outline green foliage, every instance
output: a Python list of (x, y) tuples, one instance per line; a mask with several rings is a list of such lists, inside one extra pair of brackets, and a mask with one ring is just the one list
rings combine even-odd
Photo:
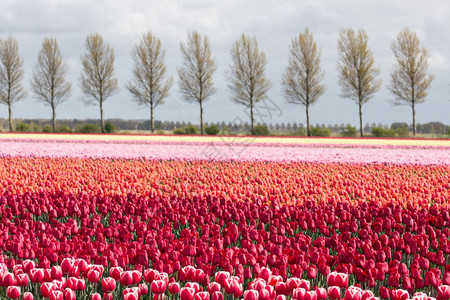
[(69, 133), (73, 131), (72, 130), (68, 125), (62, 125), (57, 128), (57, 132), (65, 133)]
[(260, 136), (266, 136), (270, 135), (270, 132), (267, 126), (268, 125), (262, 124), (258, 124), (254, 126), (253, 135)]
[(205, 133), (208, 135), (217, 135), (219, 133), (219, 129), (217, 125), (212, 124), (212, 125), (206, 127), (205, 129)]
[(165, 134), (165, 131), (161, 129), (158, 129), (156, 132), (156, 134)]
[(108, 133), (114, 133), (116, 132), (116, 128), (114, 124), (109, 121), (108, 120), (105, 124), (105, 132)]
[(43, 127), (42, 132), (48, 133), (53, 131), (51, 126), (47, 124)]
[(180, 128), (175, 128), (173, 132), (175, 134), (179, 134), (177, 135), (181, 134), (185, 134), (185, 133), (184, 129)]
[(99, 126), (95, 124), (94, 124), (89, 123), (81, 126), (77, 126), (76, 130), (74, 131), (81, 133), (99, 133), (101, 130)]
[(374, 127), (372, 130), (372, 136), (375, 137), (394, 137), (395, 133), (396, 132), (392, 129), (386, 129), (379, 127)]
[(396, 129), (395, 130), (395, 134), (399, 137), (408, 137), (409, 133), (409, 129), (406, 127), (400, 127)]
[(317, 127), (311, 127), (311, 136), (315, 136), (326, 137), (331, 136), (331, 129), (327, 128)]
[(293, 131), (290, 132), (289, 135), (294, 136), (306, 136), (307, 132), (306, 134), (306, 129), (302, 127), (298, 128), (297, 130)]
[(22, 122), (21, 122), (16, 125), (16, 131), (19, 132), (29, 132), (30, 130), (30, 125), (26, 123)]
[(196, 128), (194, 125), (190, 125), (186, 127), (185, 128), (184, 130), (185, 134), (191, 134), (191, 135), (199, 133), (198, 132), (197, 126)]
[(355, 137), (357, 133), (357, 131), (356, 127), (352, 126), (349, 123), (341, 132), (341, 136), (344, 137)]

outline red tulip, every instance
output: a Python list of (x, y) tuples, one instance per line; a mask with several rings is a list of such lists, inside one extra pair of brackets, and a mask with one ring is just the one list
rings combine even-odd
[(450, 298), (450, 286), (446, 285), (442, 285), (438, 287), (438, 294), (436, 298), (438, 300), (449, 300)]
[(156, 280), (152, 282), (151, 287), (153, 293), (156, 294), (163, 294), (165, 291), (167, 287), (167, 285), (165, 281), (161, 280)]
[(295, 289), (299, 287), (300, 287), (301, 279), (296, 277), (292, 277), (288, 279), (287, 279), (286, 283), (289, 293), (293, 291)]
[(261, 278), (265, 280), (267, 283), (269, 278), (272, 274), (271, 270), (265, 267), (261, 268), (261, 270), (259, 274), (259, 278)]
[(212, 294), (216, 291), (220, 291), (221, 287), (221, 285), (219, 283), (215, 282), (211, 282), (208, 286), (208, 290), (210, 294)]
[(61, 279), (63, 275), (63, 272), (61, 267), (59, 266), (53, 266), (51, 269), (51, 275), (52, 279), (57, 280)]
[(274, 299), (277, 300), (287, 300), (286, 296), (284, 295), (279, 295)]
[(380, 286), (379, 295), (380, 293), (380, 298), (384, 299), (388, 299), (390, 298), (390, 294), (389, 289), (383, 286), (381, 288)]
[(275, 290), (278, 295), (286, 295), (288, 292), (287, 284), (284, 282), (277, 282), (275, 286)]
[(148, 283), (152, 283), (156, 275), (160, 274), (159, 273), (157, 270), (151, 269), (146, 269), (144, 272), (144, 280)]
[(124, 300), (139, 300), (139, 296), (138, 292), (132, 292), (125, 294), (123, 297)]
[(103, 297), (104, 299), (105, 300), (114, 300), (114, 294), (112, 293), (104, 293)]
[(3, 274), (2, 283), (2, 285), (6, 287), (11, 286), (16, 286), (17, 284), (17, 282), (13, 273), (5, 272), (7, 273)]
[(361, 296), (361, 300), (368, 300), (374, 297), (374, 293), (373, 295), (372, 291), (368, 290), (364, 290), (363, 292), (362, 290)]
[(23, 273), (24, 274), (18, 274), (16, 277), (18, 287), (19, 286), (28, 286), (29, 280), (29, 279), (28, 275)]
[(211, 294), (211, 300), (224, 300), (224, 296), (223, 295), (220, 291), (217, 291)]
[(41, 295), (44, 297), (49, 298), (51, 292), (55, 290), (55, 285), (53, 283), (49, 282), (45, 282), (41, 284), (41, 289), (40, 287), (41, 293)]
[(171, 282), (173, 283), (169, 283), (168, 287), (169, 291), (170, 294), (174, 295), (179, 293), (180, 289), (180, 284), (177, 282)]
[(34, 298), (33, 294), (29, 292), (25, 292), (22, 296), (22, 300), (33, 300)]
[(140, 291), (140, 293), (138, 293), (142, 296), (148, 294), (149, 289), (148, 288), (147, 284), (143, 283), (141, 284), (139, 284), (138, 287)]
[(396, 290), (392, 290), (391, 293), (391, 299), (394, 300), (405, 300), (409, 299), (409, 295), (407, 291), (406, 290), (398, 289)]
[(90, 299), (93, 300), (101, 300), (102, 298), (100, 294), (98, 293), (93, 293), (92, 295), (91, 293)]
[(225, 282), (225, 280), (229, 278), (230, 277), (230, 273), (225, 271), (219, 271), (215, 273), (215, 281), (221, 285), (222, 286), (224, 286)]
[(304, 300), (317, 300), (317, 295), (316, 291), (307, 291), (304, 296)]
[(13, 299), (17, 299), (19, 298), (21, 293), (20, 288), (21, 287), (15, 286), (8, 286), (7, 289), (7, 294), (9, 298)]
[(138, 270), (132, 270), (131, 272), (133, 280), (133, 284), (139, 284), (141, 282), (142, 278), (142, 273)]
[(61, 269), (64, 274), (68, 274), (73, 267), (74, 263), (74, 260), (71, 258), (64, 258), (61, 263)]
[(317, 274), (317, 269), (315, 265), (310, 265), (307, 269), (307, 277), (311, 279), (312, 279), (316, 278)]
[(23, 269), (25, 273), (29, 273), (32, 268), (33, 270), (36, 266), (36, 263), (34, 261), (27, 259), (22, 262)]
[(101, 282), (102, 286), (102, 290), (104, 293), (108, 293), (113, 291), (115, 289), (116, 285), (116, 281), (114, 278), (110, 277), (104, 277)]
[(40, 283), (43, 281), (44, 277), (44, 269), (40, 268), (35, 268), (30, 270), (30, 280), (34, 283)]
[(243, 295), (244, 300), (259, 300), (259, 292), (255, 290), (246, 290)]
[(195, 289), (193, 288), (188, 287), (184, 287), (180, 289), (180, 299), (183, 300), (193, 300), (194, 298), (195, 293)]
[(300, 288), (294, 288), (292, 295), (292, 299), (300, 300), (304, 300), (305, 295), (307, 291), (306, 290), (306, 289), (298, 287)]
[(110, 270), (110, 276), (116, 280), (117, 281), (119, 281), (123, 272), (123, 269), (120, 267), (112, 267)]
[(63, 292), (56, 290), (54, 290), (50, 293), (49, 298), (51, 300), (63, 300)]
[(269, 290), (268, 290), (264, 288), (265, 289), (263, 289), (259, 291), (259, 295), (258, 300), (270, 300), (271, 298), (271, 296)]
[(352, 288), (349, 288), (345, 291), (344, 300), (361, 300), (361, 296), (362, 296), (361, 290)]
[(94, 283), (98, 282), (100, 278), (101, 275), (99, 271), (92, 269), (87, 274), (87, 278), (89, 282)]
[(133, 276), (131, 272), (132, 271), (124, 271), (121, 275), (120, 279), (120, 283), (125, 286), (129, 286), (129, 285), (133, 284)]
[(199, 292), (194, 295), (194, 299), (197, 300), (210, 300), (210, 293), (205, 291), (203, 292)]
[(339, 300), (341, 296), (340, 293), (340, 287), (336, 286), (332, 286), (328, 287), (328, 294), (329, 298), (335, 300)]
[(317, 288), (316, 291), (317, 295), (317, 299), (320, 300), (325, 300), (327, 297), (327, 290), (324, 288)]
[(76, 298), (76, 296), (75, 291), (70, 288), (66, 288), (63, 292), (63, 296), (64, 300), (75, 300)]

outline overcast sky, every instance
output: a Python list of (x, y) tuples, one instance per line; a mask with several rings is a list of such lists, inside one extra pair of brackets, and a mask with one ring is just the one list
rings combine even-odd
[[(358, 107), (354, 101), (340, 97), (336, 68), (337, 55), (337, 36), (340, 28), (364, 29), (369, 37), (369, 44), (374, 54), (376, 66), (380, 67), (383, 86), (363, 108), (363, 122), (390, 124), (397, 121), (411, 123), (411, 108), (407, 106), (392, 106), (392, 96), (385, 86), (389, 81), (393, 57), (390, 45), (402, 28), (407, 26), (417, 33), (422, 43), (430, 52), (429, 72), (435, 75), (427, 101), (417, 106), (417, 122), (439, 121), (450, 125), (450, 0), (295, 0), (291, 1), (247, 0), (170, 0), (166, 1), (126, 0), (0, 0), (0, 37), (14, 36), (19, 42), (20, 54), (24, 60), (25, 72), (24, 84), (29, 89), (31, 76), (38, 52), (45, 37), (53, 37), (57, 39), (63, 55), (70, 65), (69, 78), (73, 85), (72, 97), (57, 108), (57, 119), (99, 118), (99, 109), (95, 106), (86, 106), (82, 103), (79, 85), (80, 57), (84, 50), (84, 42), (87, 34), (97, 32), (114, 48), (116, 56), (116, 73), (121, 90), (116, 96), (107, 99), (104, 106), (105, 118), (147, 119), (149, 115), (148, 107), (135, 104), (125, 87), (131, 73), (132, 64), (130, 52), (143, 33), (151, 31), (159, 37), (166, 52), (167, 72), (176, 79), (165, 105), (156, 108), (155, 119), (199, 122), (199, 105), (183, 102), (178, 89), (177, 67), (181, 61), (179, 42), (185, 42), (188, 32), (195, 30), (207, 35), (211, 43), (213, 57), (218, 67), (214, 77), (217, 92), (204, 106), (205, 122), (218, 121), (249, 120), (244, 107), (232, 102), (224, 74), (231, 61), (229, 51), (232, 44), (243, 32), (256, 37), (260, 47), (266, 54), (268, 61), (266, 73), (273, 85), (269, 93), (270, 100), (259, 106), (260, 116), (255, 121), (272, 123), (291, 122), (305, 123), (305, 114), (302, 105), (285, 104), (280, 83), (287, 62), (289, 45), (292, 38), (309, 27), (322, 54), (322, 67), (325, 72), (324, 83), (328, 89), (310, 110), (311, 124), (358, 123)], [(28, 97), (13, 106), (13, 117), (24, 118), (51, 118), (51, 109), (33, 98), (30, 92)], [(0, 117), (7, 118), (7, 107), (0, 104)]]

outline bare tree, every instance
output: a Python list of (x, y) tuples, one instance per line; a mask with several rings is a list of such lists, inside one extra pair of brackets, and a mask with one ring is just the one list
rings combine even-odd
[(315, 103), (318, 98), (325, 92), (325, 86), (321, 84), (324, 74), (320, 67), (320, 55), (312, 35), (307, 28), (303, 33), (300, 33), (298, 37), (293, 38), (290, 46), (289, 61), (284, 75), (282, 79), (283, 91), (288, 103), (299, 104), (305, 106), (306, 114), (307, 136), (310, 136), (309, 106)]
[(56, 129), (56, 106), (65, 101), (71, 96), (71, 83), (66, 81), (66, 77), (68, 73), (68, 65), (63, 59), (56, 39), (50, 38), (45, 38), (38, 56), (31, 81), (31, 86), (35, 97), (39, 100), (50, 106), (52, 110), (52, 128), (54, 132)]
[(150, 127), (152, 134), (154, 131), (154, 109), (160, 104), (164, 104), (164, 99), (169, 96), (169, 90), (173, 82), (172, 78), (164, 80), (166, 69), (164, 62), (165, 51), (161, 49), (161, 40), (150, 32), (143, 35), (139, 43), (133, 48), (132, 57), (134, 64), (132, 79), (127, 84), (127, 88), (134, 98), (137, 103), (147, 105), (150, 109)]
[(264, 52), (259, 50), (256, 38), (242, 34), (240, 38), (234, 43), (231, 49), (231, 54), (233, 63), (227, 71), (225, 75), (229, 81), (228, 87), (233, 92), (233, 102), (244, 105), (250, 109), (251, 129), (252, 134), (254, 134), (254, 108), (256, 104), (262, 101), (267, 97), (267, 93), (272, 84), (266, 77), (264, 73), (267, 62), (267, 60)]
[(98, 103), (100, 107), (101, 128), (103, 134), (105, 131), (103, 112), (103, 104), (106, 99), (118, 92), (118, 81), (114, 76), (114, 63), (115, 57), (113, 49), (109, 45), (104, 43), (102, 36), (98, 34), (90, 34), (87, 38), (85, 44), (86, 51), (81, 58), (82, 66), (82, 71), (80, 79), (81, 90), (85, 97), (84, 100), (86, 104), (94, 105)]
[(433, 74), (427, 75), (428, 63), (429, 56), (426, 48), (421, 46), (417, 35), (408, 28), (404, 28), (398, 35), (396, 40), (393, 41), (391, 46), (395, 59), (394, 67), (391, 73), (391, 82), (388, 87), (395, 97), (394, 102), (395, 105), (405, 104), (411, 106), (413, 122), (412, 124), (413, 130), (413, 135), (416, 135), (416, 114), (415, 105), (424, 102), (428, 94), (427, 92), (434, 78)]
[(356, 33), (353, 29), (344, 29), (340, 31), (338, 42), (339, 60), (337, 65), (338, 73), (338, 82), (341, 87), (341, 96), (355, 100), (359, 107), (360, 136), (363, 136), (362, 115), (362, 105), (368, 102), (379, 89), (382, 81), (376, 78), (379, 74), (379, 69), (374, 67), (374, 60), (373, 55), (368, 45), (368, 37), (365, 31), (361, 29)]
[(211, 57), (211, 52), (208, 38), (206, 36), (202, 37), (198, 32), (194, 31), (189, 34), (186, 44), (180, 44), (180, 49), (184, 59), (182, 67), (178, 69), (179, 83), (179, 88), (183, 96), (184, 100), (190, 103), (195, 102), (199, 103), (200, 107), (200, 130), (202, 135), (204, 133), (203, 110), (203, 105), (204, 101), (208, 100), (210, 96), (214, 94), (216, 90), (213, 85), (213, 81), (212, 76), (216, 69), (216, 65), (214, 61)]
[(0, 39), (0, 102), (5, 104), (8, 106), (9, 120), (9, 131), (13, 131), (12, 120), (12, 104), (26, 97), (27, 93), (24, 89), (22, 84), (23, 76), (24, 78), (23, 61), (19, 55), (18, 44), (16, 39), (12, 37), (8, 37), (5, 41)]

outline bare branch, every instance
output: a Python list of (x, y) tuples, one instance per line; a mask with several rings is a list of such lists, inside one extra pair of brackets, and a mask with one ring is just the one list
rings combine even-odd
[(19, 55), (18, 44), (15, 38), (9, 37), (5, 40), (0, 40), (0, 102), (5, 104), (8, 106), (9, 116), (9, 130), (12, 131), (12, 114), (11, 112), (13, 103), (14, 103), (26, 97), (27, 93), (22, 85), (22, 81), (24, 76), (23, 61)]
[(161, 40), (154, 35), (150, 31), (142, 36), (140, 41), (133, 49), (132, 54), (132, 58), (134, 62), (133, 74), (126, 86), (136, 102), (146, 105), (150, 108), (150, 129), (154, 133), (154, 125), (153, 110), (160, 104), (164, 104), (164, 99), (169, 96), (169, 90), (173, 83), (172, 77), (164, 80), (166, 69), (164, 62), (165, 51), (161, 49)]
[(271, 86), (271, 81), (265, 77), (265, 69), (267, 60), (264, 52), (259, 50), (256, 38), (242, 34), (240, 38), (234, 43), (231, 49), (232, 64), (225, 74), (229, 82), (228, 86), (233, 94), (233, 102), (244, 105), (250, 109), (251, 126), (252, 134), (254, 131), (254, 126), (253, 109), (256, 104), (262, 101), (267, 97), (267, 93)]

